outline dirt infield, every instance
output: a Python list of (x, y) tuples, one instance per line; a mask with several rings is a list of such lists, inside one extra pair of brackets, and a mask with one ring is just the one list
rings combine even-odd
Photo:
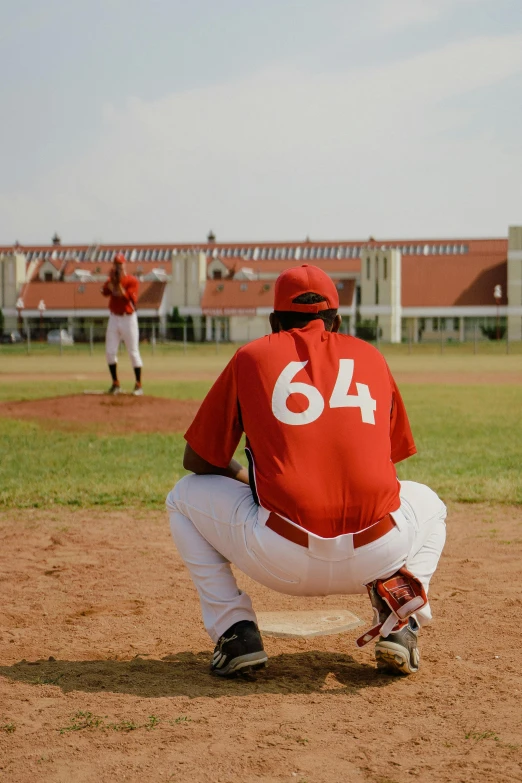
[[(522, 552), (522, 510), (507, 507), (453, 506), (448, 519), (448, 543), (430, 592), (436, 621), (421, 636), (422, 668), (417, 676), (403, 680), (376, 673), (371, 648), (359, 652), (353, 644), (358, 631), (307, 640), (265, 639), (270, 666), (254, 680), (219, 681), (206, 673), (212, 645), (202, 628), (195, 591), (170, 539), (165, 515), (159, 512), (68, 510), (7, 511), (0, 514), (0, 781), (12, 783), (112, 783), (119, 780), (134, 783), (292, 781), (299, 783), (397, 783), (414, 779), (436, 783), (504, 783), (522, 780), (520, 639), (519, 618), (522, 601), (517, 590)], [(369, 622), (371, 614), (368, 600), (362, 597), (292, 598), (274, 594), (240, 575), (240, 585), (251, 594), (258, 611), (345, 606)], [(124, 400), (121, 408), (142, 402)]]
[(92, 430), (122, 434), (141, 432), (185, 432), (201, 404), (193, 400), (175, 400), (150, 396), (136, 397), (122, 394), (117, 396), (103, 395), (75, 395), (22, 401), (0, 402), (0, 418), (26, 419), (47, 423), (54, 428), (59, 427), (81, 430)]

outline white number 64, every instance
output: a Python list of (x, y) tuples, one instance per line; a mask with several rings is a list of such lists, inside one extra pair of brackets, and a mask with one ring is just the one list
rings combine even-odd
[[(272, 397), (272, 410), (276, 418), (283, 423), (294, 425), (302, 425), (310, 423), (318, 419), (324, 410), (325, 402), (319, 390), (310, 384), (291, 381), (295, 376), (308, 362), (291, 362), (284, 368), (276, 382)], [(352, 382), (354, 370), (354, 359), (340, 359), (337, 379), (329, 401), (330, 408), (349, 407), (360, 409), (362, 422), (375, 425), (375, 412), (377, 405), (376, 401), (371, 396), (368, 385), (356, 383), (357, 394), (353, 395), (348, 394), (349, 389)], [(287, 404), (288, 396), (296, 393), (303, 394), (308, 400), (309, 405), (305, 411), (299, 412), (294, 412), (288, 409)]]

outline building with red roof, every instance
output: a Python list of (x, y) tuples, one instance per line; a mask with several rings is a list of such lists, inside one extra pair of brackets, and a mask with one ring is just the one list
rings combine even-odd
[(71, 330), (90, 321), (102, 323), (107, 316), (107, 303), (99, 291), (108, 274), (114, 253), (124, 253), (128, 271), (140, 280), (138, 311), (141, 317), (157, 323), (158, 331), (165, 333), (168, 316), (176, 307), (181, 316), (192, 316), (197, 339), (226, 338), (241, 342), (268, 333), (268, 314), (273, 307), (273, 283), (282, 270), (306, 262), (320, 267), (329, 274), (337, 285), (345, 330), (353, 333), (361, 319), (374, 324), (383, 340), (434, 339), (441, 333), (463, 340), (470, 331), (499, 322), (507, 325), (510, 340), (522, 339), (522, 228), (510, 227), (508, 237), (488, 239), (440, 239), (332, 241), (221, 243), (211, 234), (204, 243), (114, 244), (62, 244), (56, 235), (50, 245), (25, 245), (0, 246), (0, 304), (8, 327), (21, 317), (28, 327), (42, 314), (37, 305), (44, 302), (46, 318), (50, 325), (66, 325)]

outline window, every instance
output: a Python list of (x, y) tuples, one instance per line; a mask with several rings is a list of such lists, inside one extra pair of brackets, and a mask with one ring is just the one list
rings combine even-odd
[(387, 271), (388, 264), (387, 262), (388, 260), (386, 256), (384, 256), (383, 259), (383, 276), (384, 280), (387, 280)]
[(53, 280), (53, 276), (52, 272), (45, 272), (44, 277), (44, 281), (47, 282), (52, 282)]
[(455, 317), (453, 320), (453, 331), (459, 331), (460, 329), (460, 318)]
[(150, 260), (151, 256), (151, 251), (149, 250), (147, 250), (144, 257), (146, 261)]
[(366, 262), (366, 276), (369, 281), (370, 278), (371, 271), (370, 268), (370, 259), (371, 258), (367, 257)]
[(266, 258), (267, 250), (266, 248), (262, 248), (261, 252), (261, 256), (260, 256), (262, 260), (265, 260)]
[(303, 259), (305, 259), (305, 260), (309, 258), (309, 248), (307, 247), (305, 247), (303, 251)]
[(379, 303), (379, 285), (378, 278), (376, 278), (375, 283), (375, 304), (378, 305)]
[(268, 258), (269, 260), (273, 259), (274, 254), (274, 250), (273, 248), (269, 248), (268, 253)]
[(158, 256), (158, 252), (155, 248), (152, 252), (151, 257), (153, 261), (157, 260)]
[(310, 248), (310, 259), (315, 259), (317, 250), (315, 247), (311, 247), (313, 248)]
[(441, 318), (440, 321), (440, 330), (443, 331), (446, 329), (446, 320), (445, 318)]
[(439, 327), (439, 319), (437, 318), (433, 318), (432, 321), (432, 330), (434, 331), (438, 331)]
[(218, 269), (214, 269), (212, 275), (212, 279), (217, 280), (222, 279), (222, 271)]
[(241, 283), (240, 286), (240, 291), (244, 292), (248, 290), (248, 284), (246, 283)]
[(377, 256), (375, 259), (375, 275), (376, 281), (379, 277), (379, 260)]

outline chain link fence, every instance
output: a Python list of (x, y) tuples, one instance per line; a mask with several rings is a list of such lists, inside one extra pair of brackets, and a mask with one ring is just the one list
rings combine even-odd
[[(104, 351), (107, 319), (71, 322), (66, 319), (24, 319), (18, 322), (16, 329), (4, 332), (0, 339), (1, 352), (68, 354), (78, 352), (92, 354)], [(417, 352), (442, 353), (459, 348), (467, 353), (501, 354), (522, 353), (522, 342), (509, 340), (506, 328), (484, 329), (480, 323), (469, 323), (459, 336), (454, 331), (440, 328), (435, 332), (415, 336), (411, 327), (407, 325), (403, 328), (402, 343), (391, 346), (383, 340), (377, 324), (356, 331), (358, 336), (382, 350), (386, 348), (410, 354)], [(207, 330), (204, 320), (195, 326), (189, 318), (174, 322), (170, 321), (162, 328), (158, 319), (139, 317), (140, 350), (146, 355), (171, 347), (187, 353), (200, 343), (213, 348), (218, 352), (220, 343), (230, 343), (229, 332), (224, 323)], [(349, 332), (346, 321), (340, 329), (344, 333)]]

